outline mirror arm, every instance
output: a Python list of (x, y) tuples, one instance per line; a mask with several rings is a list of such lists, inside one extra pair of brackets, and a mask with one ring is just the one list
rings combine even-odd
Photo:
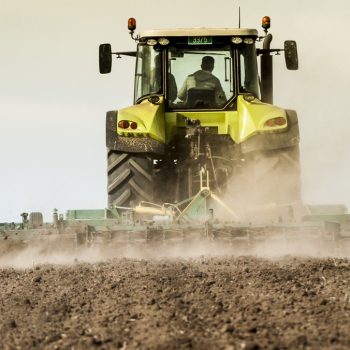
[(269, 54), (273, 52), (276, 52), (276, 55), (279, 55), (281, 51), (286, 51), (283, 49), (258, 49), (256, 50), (257, 56), (264, 54)]
[(117, 58), (121, 58), (121, 55), (133, 57), (136, 57), (136, 51), (131, 51), (133, 52), (120, 52), (110, 53), (113, 54), (117, 55)]

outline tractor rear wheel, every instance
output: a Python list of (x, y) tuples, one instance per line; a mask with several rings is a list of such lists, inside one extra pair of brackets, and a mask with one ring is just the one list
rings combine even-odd
[(108, 206), (113, 205), (129, 207), (133, 207), (139, 204), (140, 201), (153, 202), (153, 164), (152, 159), (148, 154), (140, 153), (128, 153), (111, 150), (108, 150), (108, 167), (107, 171), (108, 179)]
[(249, 186), (251, 190), (251, 198), (250, 202), (254, 205), (273, 203), (277, 205), (287, 205), (292, 203), (301, 202), (301, 186), (300, 169), (299, 146), (294, 146), (275, 150), (263, 151), (258, 151), (252, 152), (246, 156), (246, 168)]

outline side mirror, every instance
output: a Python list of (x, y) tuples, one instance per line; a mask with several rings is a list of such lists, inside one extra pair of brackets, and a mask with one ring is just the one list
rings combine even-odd
[(112, 64), (112, 56), (111, 45), (109, 44), (101, 44), (99, 47), (99, 69), (101, 74), (106, 74), (111, 72)]
[(292, 40), (288, 41), (285, 41), (284, 46), (285, 56), (286, 66), (288, 70), (298, 70), (298, 62), (297, 45), (295, 41), (290, 41)]

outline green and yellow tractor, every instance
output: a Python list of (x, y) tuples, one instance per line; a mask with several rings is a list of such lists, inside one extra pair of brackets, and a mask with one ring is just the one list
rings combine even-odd
[[(160, 203), (178, 203), (192, 197), (205, 188), (223, 198), (233, 208), (249, 208), (273, 204), (278, 207), (288, 206), (301, 201), (298, 118), (295, 111), (283, 109), (273, 105), (273, 91), (272, 54), (284, 51), (287, 69), (298, 70), (297, 50), (295, 41), (286, 41), (283, 49), (270, 49), (272, 36), (266, 32), (270, 26), (270, 17), (263, 17), (265, 35), (261, 37), (255, 29), (229, 28), (168, 29), (144, 31), (135, 37), (136, 21), (132, 17), (127, 23), (132, 37), (138, 44), (135, 52), (112, 52), (110, 43), (100, 45), (99, 53), (100, 73), (105, 74), (111, 71), (113, 54), (136, 56), (134, 105), (123, 109), (107, 112), (106, 123), (106, 144), (108, 151), (108, 206), (134, 207), (141, 202)], [(260, 76), (258, 68), (257, 56), (260, 56)], [(262, 48), (255, 47), (258, 42), (262, 42)]]

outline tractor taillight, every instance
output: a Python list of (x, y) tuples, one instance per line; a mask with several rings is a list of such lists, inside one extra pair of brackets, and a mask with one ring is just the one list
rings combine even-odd
[(130, 31), (134, 31), (136, 28), (136, 20), (133, 18), (129, 18), (128, 23), (128, 28)]
[(118, 127), (125, 129), (127, 129), (129, 126), (130, 125), (128, 121), (124, 120), (120, 121), (119, 120)]
[(137, 127), (137, 123), (133, 122), (132, 121), (130, 125), (131, 129), (136, 129)]
[(269, 29), (270, 27), (271, 22), (270, 17), (266, 16), (264, 18), (263, 16), (262, 23), (262, 27), (265, 29)]
[(267, 121), (267, 125), (270, 127), (276, 126), (275, 125), (274, 119), (271, 119)]
[(279, 117), (275, 119), (275, 124), (281, 126), (281, 125), (285, 125), (286, 123), (286, 119), (282, 118), (283, 117)]
[(271, 119), (266, 122), (267, 126), (271, 127), (276, 126), (281, 126), (286, 124), (286, 119), (282, 117), (276, 117), (278, 118)]

